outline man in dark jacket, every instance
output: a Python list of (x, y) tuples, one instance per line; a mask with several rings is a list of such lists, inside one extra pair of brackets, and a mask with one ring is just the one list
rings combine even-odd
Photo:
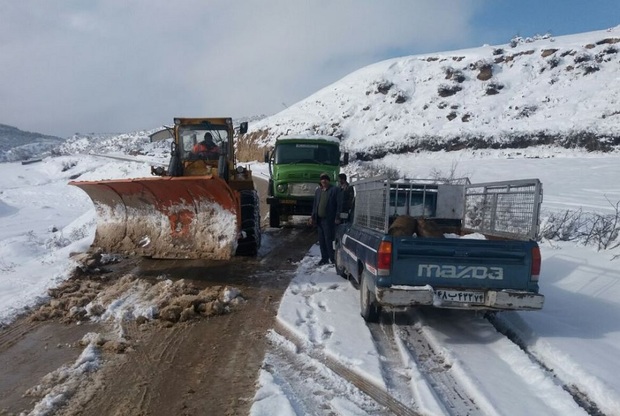
[(338, 179), (340, 190), (341, 190), (340, 195), (341, 200), (340, 205), (341, 209), (340, 213), (340, 217), (343, 222), (351, 221), (351, 216), (354, 203), (354, 188), (347, 182), (347, 174), (341, 173), (338, 175)]
[(330, 184), (330, 176), (326, 173), (320, 174), (320, 187), (316, 188), (313, 204), (313, 208), (311, 220), (313, 225), (318, 228), (318, 233), (321, 258), (319, 265), (329, 264), (329, 262), (334, 263), (334, 250), (333, 243), (335, 236), (335, 231), (336, 225), (340, 222), (338, 215), (340, 211), (339, 204), (339, 195), (340, 191), (339, 188)]

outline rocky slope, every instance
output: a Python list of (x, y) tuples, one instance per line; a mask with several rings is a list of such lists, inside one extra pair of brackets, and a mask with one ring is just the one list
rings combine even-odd
[(277, 136), (302, 133), (334, 135), (341, 138), (345, 148), (362, 160), (378, 159), (388, 153), (404, 153), (421, 150), (457, 150), (463, 148), (517, 148), (547, 144), (601, 151), (615, 150), (620, 144), (620, 112), (618, 104), (620, 90), (620, 26), (611, 29), (562, 37), (538, 36), (531, 38), (514, 38), (509, 44), (391, 59), (360, 69), (278, 114), (250, 124), (250, 140), (259, 147), (270, 146)]

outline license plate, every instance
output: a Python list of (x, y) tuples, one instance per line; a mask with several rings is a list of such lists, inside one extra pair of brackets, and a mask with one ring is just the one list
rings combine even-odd
[(485, 298), (485, 293), (481, 291), (471, 291), (449, 290), (444, 290), (440, 289), (435, 291), (435, 299), (444, 302), (466, 303), (469, 304), (484, 304)]
[(294, 205), (296, 204), (296, 201), (294, 200), (281, 200), (280, 202), (281, 204)]

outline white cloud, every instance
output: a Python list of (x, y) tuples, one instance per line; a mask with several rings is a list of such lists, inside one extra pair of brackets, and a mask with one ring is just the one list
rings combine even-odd
[(469, 31), (468, 22), (482, 2), (473, 0), (455, 3), (447, 0), (433, 2), (397, 0), (378, 2), (367, 0), (296, 2), (281, 0), (233, 2), (217, 0), (207, 2), (195, 0), (176, 2), (153, 1), (46, 2), (28, 0), (0, 5), (3, 25), (0, 29), (0, 56), (4, 57), (0, 70), (0, 78), (11, 81), (0, 88), (2, 107), (6, 109), (1, 122), (29, 130), (65, 135), (78, 131), (124, 131), (154, 127), (170, 121), (174, 116), (225, 115), (238, 116), (275, 113), (360, 67), (394, 55), (408, 54), (457, 42), (466, 43)]

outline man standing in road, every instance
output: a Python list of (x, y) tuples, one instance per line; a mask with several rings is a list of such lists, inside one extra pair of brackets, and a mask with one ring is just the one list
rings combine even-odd
[(338, 217), (339, 211), (339, 196), (340, 192), (339, 188), (330, 184), (330, 176), (326, 173), (320, 174), (320, 187), (316, 188), (313, 204), (313, 209), (311, 218), (312, 224), (318, 228), (318, 234), (321, 257), (319, 265), (324, 265), (330, 263), (334, 264), (334, 250), (333, 243), (335, 236), (335, 230), (336, 226), (340, 221)]

